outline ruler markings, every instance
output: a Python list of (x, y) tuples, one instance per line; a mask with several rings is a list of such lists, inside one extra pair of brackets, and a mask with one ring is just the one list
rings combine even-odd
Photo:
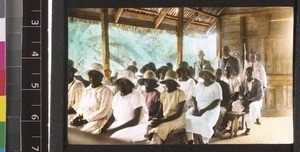
[(30, 59), (28, 60), (33, 59), (41, 59), (41, 57), (21, 57), (21, 59)]
[(31, 73), (31, 75), (41, 75), (41, 73)]
[(30, 42), (35, 44), (36, 43), (42, 43), (39, 41), (34, 41)]
[(33, 26), (21, 26), (24, 28), (41, 28), (41, 26), (35, 26), (31, 25)]
[[(22, 82), (28, 82), (28, 77), (30, 77), (29, 84), (31, 83), (31, 87), (22, 89), (22, 93), (26, 91), (26, 94), (32, 96), (32, 99), (28, 100), (21, 102), (26, 103), (32, 107), (27, 110), (34, 109), (38, 109), (40, 113), (38, 117), (30, 117), (37, 120), (22, 120), (22, 122), (35, 123), (39, 123), (39, 128), (33, 127), (33, 129), (39, 129), (39, 135), (30, 133), (26, 134), (33, 139), (38, 139), (40, 143), (37, 143), (37, 140), (29, 145), (23, 143), (23, 150), (28, 150), (32, 151), (32, 150), (41, 152), (43, 150), (42, 146), (43, 142), (42, 137), (43, 139), (42, 132), (43, 134), (42, 115), (42, 66), (43, 68), (42, 61), (42, 23), (42, 1), (40, 0), (39, 3), (35, 3), (35, 6), (40, 6), (34, 9), (24, 10), (23, 11), (24, 16), (23, 17), (24, 22), (23, 23), (23, 30), (39, 32), (39, 36), (35, 35), (26, 34), (25, 36), (23, 33), (23, 39), (27, 39), (29, 43), (35, 46), (34, 44), (38, 44), (41, 52), (34, 52), (37, 51), (32, 48), (26, 46), (22, 48), (23, 50), (24, 57), (21, 57), (22, 61), (27, 61), (23, 63), (22, 67), (25, 66), (35, 66), (31, 63), (36, 63), (37, 61), (40, 63), (39, 68), (39, 72), (36, 68), (36, 71), (22, 71), (23, 73)], [(38, 15), (34, 13), (39, 13), (39, 17), (33, 19), (29, 16), (33, 14), (34, 16)], [(29, 53), (25, 51), (28, 50), (33, 52), (32, 56), (24, 56)], [(30, 3), (26, 3), (24, 0), (23, 5), (26, 6), (33, 5)], [(38, 93), (40, 97), (36, 99), (34, 92)], [(38, 83), (33, 83), (33, 82), (40, 80)], [(30, 75), (26, 74), (29, 73)], [(36, 92), (35, 91), (40, 91)], [(23, 130), (26, 131), (28, 130)]]
[(30, 10), (30, 12), (41, 12), (41, 10)]
[(36, 107), (40, 107), (42, 105), (38, 104), (33, 104), (30, 106)]
[(23, 92), (23, 90), (28, 91), (40, 91), (42, 89), (22, 89)]
[(21, 122), (27, 122), (34, 123), (38, 123), (39, 122), (40, 123), (42, 121), (38, 120), (21, 120)]

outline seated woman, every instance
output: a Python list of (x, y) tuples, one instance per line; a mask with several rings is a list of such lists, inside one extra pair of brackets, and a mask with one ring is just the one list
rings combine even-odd
[(180, 67), (176, 70), (178, 71), (176, 71), (179, 77), (179, 80), (180, 88), (185, 92), (186, 96), (186, 104), (184, 110), (185, 113), (193, 104), (192, 101), (192, 96), (194, 92), (196, 85), (195, 80), (189, 77), (190, 73), (189, 69), (187, 67), (183, 66)]
[(160, 92), (155, 89), (157, 87), (158, 87), (156, 76), (154, 72), (150, 70), (149, 70), (145, 72), (143, 78), (139, 79), (138, 82), (141, 85), (145, 85), (145, 89), (147, 90), (144, 90), (141, 92), (143, 96), (144, 96), (146, 100), (146, 104), (148, 108), (149, 117), (149, 121), (150, 120), (157, 115), (158, 115), (159, 108), (160, 104), (159, 100), (160, 96)]
[(193, 144), (193, 138), (196, 144), (204, 144), (208, 143), (214, 132), (213, 128), (217, 121), (219, 117), (220, 111), (220, 102), (222, 99), (222, 90), (219, 84), (214, 81), (215, 77), (213, 68), (210, 66), (205, 66), (203, 70), (201, 71), (199, 75), (204, 81), (197, 84), (195, 91), (193, 95), (194, 106), (186, 112), (186, 127), (185, 125), (187, 137), (189, 141), (189, 144)]
[(148, 139), (151, 140), (157, 144), (161, 144), (167, 137), (170, 132), (177, 129), (184, 128), (185, 120), (184, 113), (183, 115), (183, 110), (185, 102), (185, 94), (183, 90), (179, 89), (178, 90), (179, 85), (177, 81), (177, 74), (174, 70), (170, 70), (166, 73), (164, 81), (163, 80), (159, 82), (166, 85), (167, 90), (162, 93), (160, 97), (161, 107), (160, 106), (160, 111), (162, 110), (163, 114), (163, 118), (155, 118), (150, 122), (148, 134)]
[(148, 120), (148, 113), (147, 108), (144, 97), (141, 93), (137, 92), (134, 88), (137, 82), (136, 78), (132, 72), (127, 70), (123, 70), (118, 72), (116, 83), (119, 91), (114, 95), (112, 103), (112, 107), (113, 113), (109, 119), (109, 120), (102, 129), (102, 132), (106, 132), (113, 138), (129, 142), (133, 142), (145, 140), (145, 137)]
[(87, 72), (91, 85), (87, 87), (84, 91), (82, 95), (82, 102), (80, 106), (76, 116), (75, 117), (70, 123), (71, 126), (81, 126), (80, 130), (93, 133), (93, 134), (97, 134), (107, 121), (111, 114), (111, 104), (113, 96), (113, 94), (111, 90), (107, 87), (102, 84), (103, 75), (100, 71), (94, 70), (89, 70), (89, 72)]

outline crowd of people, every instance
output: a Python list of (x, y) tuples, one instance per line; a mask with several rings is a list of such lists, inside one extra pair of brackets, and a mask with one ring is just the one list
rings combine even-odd
[[(181, 129), (185, 129), (186, 136), (189, 144), (207, 144), (212, 136), (219, 130), (229, 130), (231, 125), (224, 117), (227, 111), (232, 111), (245, 112), (245, 121), (246, 129), (244, 135), (250, 135), (251, 125), (255, 123), (260, 124), (261, 111), (264, 93), (264, 90), (267, 86), (267, 79), (265, 70), (262, 64), (257, 61), (257, 54), (251, 51), (248, 56), (249, 60), (242, 70), (238, 59), (230, 55), (230, 49), (227, 45), (222, 48), (222, 57), (219, 62), (218, 69), (214, 70), (209, 60), (204, 59), (205, 53), (202, 49), (198, 53), (198, 58), (193, 67), (186, 62), (179, 63), (179, 68), (174, 71), (172, 63), (168, 63), (164, 66), (157, 68), (153, 61), (145, 65), (139, 70), (136, 62), (131, 60), (126, 69), (120, 71), (114, 76), (110, 76), (108, 70), (103, 68), (99, 63), (92, 64), (91, 68), (82, 74), (82, 79), (75, 77), (76, 69), (72, 60), (68, 60), (68, 117), (69, 125), (77, 127), (82, 131), (89, 132), (95, 134), (107, 134), (112, 138), (133, 142), (148, 140), (148, 142), (156, 144), (162, 144), (173, 130)], [(142, 73), (142, 77), (135, 75), (139, 71)]]

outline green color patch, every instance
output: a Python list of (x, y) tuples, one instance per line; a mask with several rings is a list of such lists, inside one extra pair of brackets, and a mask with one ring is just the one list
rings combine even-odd
[(6, 123), (4, 122), (0, 122), (0, 148), (5, 148), (5, 141), (6, 135), (5, 137), (6, 133)]

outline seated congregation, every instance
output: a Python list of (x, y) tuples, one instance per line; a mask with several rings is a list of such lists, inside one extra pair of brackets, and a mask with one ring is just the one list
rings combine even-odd
[[(114, 77), (110, 77), (99, 63), (93, 64), (89, 70), (85, 71), (81, 78), (77, 78), (74, 74), (78, 71), (73, 65), (73, 61), (69, 59), (68, 66), (68, 123), (70, 127), (75, 127), (84, 132), (88, 132), (93, 134), (106, 135), (110, 138), (116, 139), (128, 142), (143, 142), (151, 144), (166, 144), (170, 143), (185, 144), (207, 144), (209, 141), (218, 131), (225, 130), (229, 132), (234, 124), (226, 117), (226, 113), (232, 112), (240, 112), (245, 114), (245, 123), (246, 129), (243, 135), (249, 135), (251, 126), (260, 115), (260, 106), (263, 95), (263, 86), (261, 81), (253, 75), (253, 66), (246, 67), (242, 75), (245, 77), (240, 77), (234, 72), (234, 68), (229, 65), (221, 69), (214, 70), (210, 63), (204, 65), (196, 72), (199, 78), (195, 78), (193, 68), (183, 61), (177, 70), (173, 72), (173, 66), (169, 63), (157, 69), (156, 70), (155, 64), (151, 62), (145, 65), (140, 71), (144, 75), (140, 78), (136, 74), (138, 70), (134, 61), (129, 64), (128, 68), (120, 71)], [(173, 137), (181, 139), (174, 141)], [(239, 118), (240, 124), (244, 123)]]

